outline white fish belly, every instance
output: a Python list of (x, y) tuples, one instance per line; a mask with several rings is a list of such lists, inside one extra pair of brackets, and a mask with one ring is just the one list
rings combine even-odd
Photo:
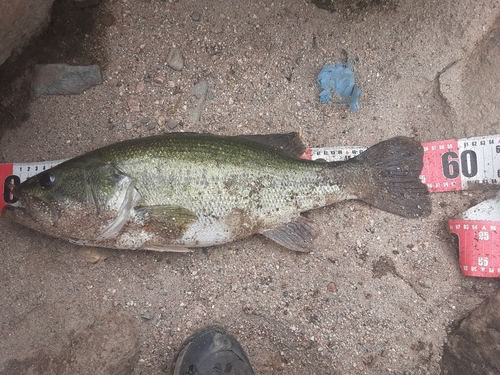
[(189, 247), (201, 247), (217, 245), (229, 242), (235, 239), (234, 238), (231, 228), (226, 224), (224, 220), (202, 217), (197, 220), (187, 229), (182, 238), (175, 240), (173, 244)]

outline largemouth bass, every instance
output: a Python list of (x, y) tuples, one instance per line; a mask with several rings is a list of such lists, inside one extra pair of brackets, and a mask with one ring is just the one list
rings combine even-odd
[(300, 213), (350, 199), (357, 199), (386, 211), (406, 217), (426, 216), (432, 211), (427, 189), (419, 179), (423, 163), (423, 151), (419, 142), (403, 137), (396, 137), (373, 146), (357, 157), (341, 162), (312, 161), (299, 159), (305, 149), (297, 133), (283, 134), (239, 136), (221, 136), (191, 133), (174, 133), (125, 141), (104, 147), (67, 161), (37, 175), (13, 188), (13, 194), (19, 201), (20, 207), (5, 207), (2, 216), (49, 235), (84, 245), (124, 249), (144, 249), (164, 251), (186, 251), (192, 248), (218, 245), (257, 234), (261, 234), (289, 249), (297, 251), (310, 251), (313, 239), (319, 234), (318, 226)]

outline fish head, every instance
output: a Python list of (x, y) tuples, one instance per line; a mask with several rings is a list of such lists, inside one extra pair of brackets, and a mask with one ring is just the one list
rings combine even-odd
[(61, 167), (57, 166), (29, 178), (21, 184), (11, 187), (11, 193), (17, 201), (16, 205), (4, 207), (1, 214), (8, 219), (36, 230), (59, 236), (54, 230), (61, 227), (62, 222), (67, 229), (82, 223), (84, 208), (96, 211), (96, 207), (93, 201), (89, 198), (88, 189), (82, 169), (65, 166)]
[(57, 190), (58, 185), (60, 185), (59, 178), (57, 171), (48, 170), (41, 173), (28, 179), (20, 185), (16, 186), (12, 189), (12, 195), (18, 200), (20, 209), (31, 216), (38, 221), (47, 221), (54, 224), (59, 218), (59, 213), (54, 204), (54, 194)]

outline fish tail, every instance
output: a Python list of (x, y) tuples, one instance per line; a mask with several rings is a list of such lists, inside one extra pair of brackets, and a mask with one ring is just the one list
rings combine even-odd
[(361, 193), (358, 199), (383, 210), (405, 217), (422, 217), (431, 214), (431, 202), (426, 185), (421, 182), (419, 178), (423, 165), (423, 149), (420, 143), (410, 138), (404, 137), (396, 137), (376, 144), (352, 160), (363, 164), (363, 169), (369, 177), (369, 187)]

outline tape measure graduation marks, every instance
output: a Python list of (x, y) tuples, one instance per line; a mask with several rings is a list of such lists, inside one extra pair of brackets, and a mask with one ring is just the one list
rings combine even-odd
[[(466, 190), (476, 183), (500, 184), (500, 135), (487, 136), (423, 143), (424, 152), (423, 167), (420, 178), (427, 185), (429, 192), (435, 193), (451, 191)], [(500, 222), (496, 217), (492, 222), (484, 209), (485, 214), (472, 220), (464, 218), (460, 220), (448, 220), (449, 232), (455, 234), (458, 240), (459, 256), (459, 263), (461, 271), (465, 276), (488, 277), (500, 277)], [(329, 161), (336, 161), (345, 160), (357, 155), (366, 149), (361, 147), (330, 147), (326, 148), (312, 148), (307, 151), (306, 156), (310, 160), (323, 159)], [(495, 205), (494, 210), (498, 211)]]
[(1, 181), (4, 181), (3, 197), (3, 201), (0, 202), (0, 210), (6, 205), (15, 203), (15, 200), (11, 193), (11, 187), (17, 185), (29, 178), (45, 170), (49, 169), (66, 160), (56, 160), (54, 161), (23, 163), (8, 163), (0, 164), (0, 177)]
[[(422, 144), (424, 149), (423, 166), (420, 178), (427, 186), (430, 192), (440, 192), (466, 190), (474, 183), (500, 184), (500, 135), (487, 136), (432, 142)], [(335, 147), (307, 148), (304, 158), (312, 160), (322, 159), (328, 161), (342, 161), (356, 156), (365, 151), (366, 147), (341, 146)]]
[[(430, 193), (466, 190), (476, 183), (500, 184), (500, 135), (487, 136), (423, 143), (424, 152), (423, 167), (420, 178), (427, 186)], [(500, 277), (500, 221), (492, 221), (485, 217), (484, 220), (449, 220), (449, 231), (458, 235), (460, 254), (459, 261), (462, 272), (467, 276)], [(32, 176), (56, 165), (65, 160), (43, 162), (0, 164), (0, 181), (4, 181), (4, 189), (3, 198), (0, 202), (0, 212), (3, 207), (10, 204), (15, 204), (15, 198), (11, 195), (12, 187)], [(307, 148), (302, 158), (310, 160), (341, 161), (357, 156), (368, 148), (360, 146), (341, 146), (335, 147)]]
[(439, 192), (465, 190), (472, 184), (482, 183), (493, 184), (500, 184), (500, 135), (466, 138), (455, 140), (450, 140), (426, 143), (423, 144), (424, 150), (424, 166), (421, 175), (422, 181), (426, 183), (430, 192)]
[(478, 220), (449, 220), (448, 223), (450, 233), (455, 234), (458, 240), (459, 256), (459, 263), (461, 271), (465, 276), (488, 277), (500, 277), (500, 221)]

